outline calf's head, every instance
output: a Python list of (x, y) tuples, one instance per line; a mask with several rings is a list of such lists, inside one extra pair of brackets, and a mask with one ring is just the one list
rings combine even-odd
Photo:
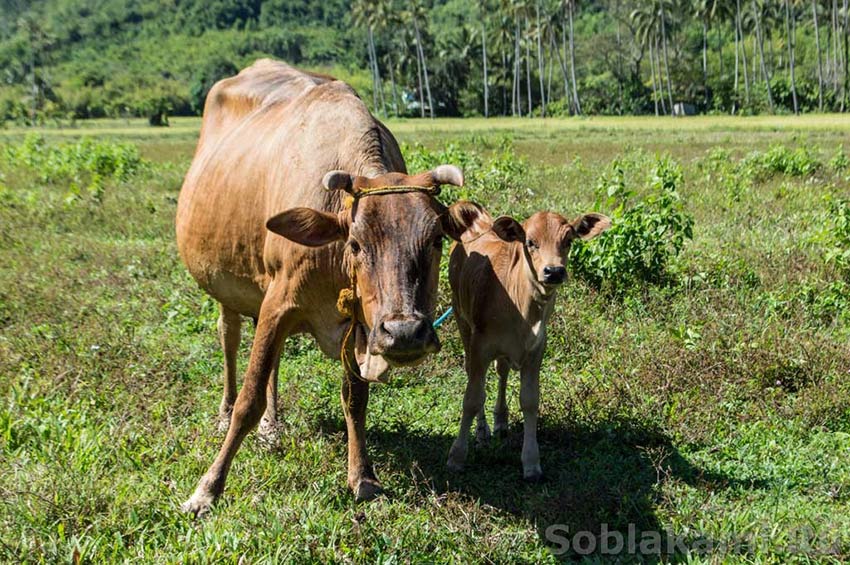
[(555, 212), (536, 212), (522, 224), (507, 215), (494, 220), (492, 229), (502, 240), (522, 243), (525, 257), (533, 280), (547, 291), (553, 289), (564, 282), (567, 278), (566, 263), (572, 241), (576, 239), (591, 239), (610, 227), (611, 223), (609, 217), (591, 212), (570, 221)]
[[(463, 174), (456, 166), (442, 165), (431, 171), (412, 176), (399, 173), (388, 173), (375, 178), (355, 176), (343, 171), (333, 171), (324, 176), (323, 183), (327, 190), (342, 190), (353, 196), (353, 204), (338, 214), (303, 208), (290, 209), (270, 219), (267, 228), (299, 244), (316, 247), (336, 242), (344, 242), (344, 259), (347, 269), (354, 275), (359, 306), (355, 351), (362, 376), (368, 380), (380, 380), (388, 365), (405, 365), (420, 361), (426, 354), (438, 351), (440, 344), (432, 325), (437, 289), (442, 242), (445, 235), (456, 240), (485, 213), (477, 204), (461, 201), (445, 208), (427, 190), (444, 184), (463, 185)], [(367, 191), (393, 186), (389, 193), (375, 194)], [(400, 187), (413, 187), (408, 191)]]

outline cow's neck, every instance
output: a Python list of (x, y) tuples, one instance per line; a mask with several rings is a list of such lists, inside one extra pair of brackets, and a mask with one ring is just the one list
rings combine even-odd
[(548, 289), (538, 281), (529, 256), (524, 245), (518, 243), (511, 245), (513, 255), (510, 264), (510, 271), (506, 279), (511, 282), (506, 286), (508, 294), (525, 321), (532, 327), (536, 327), (539, 323), (546, 324), (553, 309), (556, 293), (555, 289)]

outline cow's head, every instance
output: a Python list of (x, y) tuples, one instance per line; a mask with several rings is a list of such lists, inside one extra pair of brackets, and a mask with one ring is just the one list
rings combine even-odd
[(566, 264), (571, 244), (574, 239), (591, 239), (610, 227), (612, 221), (606, 216), (594, 213), (585, 214), (571, 221), (554, 212), (537, 212), (522, 224), (507, 215), (494, 220), (492, 230), (504, 241), (514, 241), (522, 243), (530, 274), (546, 295), (565, 281), (567, 277)]
[(353, 197), (352, 205), (338, 214), (303, 208), (289, 209), (266, 222), (268, 229), (297, 243), (314, 247), (344, 241), (346, 267), (354, 274), (359, 309), (355, 351), (361, 374), (366, 380), (379, 380), (389, 365), (408, 365), (423, 359), (426, 354), (438, 351), (441, 345), (432, 326), (443, 238), (447, 236), (457, 241), (485, 212), (476, 204), (462, 200), (447, 208), (426, 191), (396, 192), (366, 195), (364, 191), (382, 187), (417, 187), (436, 188), (443, 184), (463, 185), (463, 174), (456, 166), (442, 165), (431, 171), (412, 176), (399, 173), (389, 173), (373, 178), (355, 176), (343, 171), (333, 171), (324, 176), (323, 183), (326, 189), (344, 191)]

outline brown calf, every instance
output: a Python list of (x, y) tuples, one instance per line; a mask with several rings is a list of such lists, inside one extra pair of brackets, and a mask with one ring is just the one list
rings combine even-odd
[(507, 216), (499, 217), (477, 234), (469, 233), (453, 248), (450, 259), (449, 276), (453, 294), (453, 306), (466, 354), (465, 366), (468, 375), (459, 434), (451, 449), (447, 464), (450, 470), (462, 470), (467, 454), (467, 439), (473, 417), (478, 417), (477, 438), (485, 441), (490, 435), (484, 412), (486, 371), (495, 359), (499, 376), (499, 389), (494, 411), (494, 430), (501, 433), (507, 430), (508, 412), (505, 397), (506, 381), (510, 369), (519, 369), (521, 376), (520, 403), (524, 419), (524, 435), (522, 457), (524, 478), (537, 481), (542, 475), (536, 434), (539, 399), (539, 372), (546, 343), (546, 325), (552, 313), (557, 289), (567, 278), (566, 263), (572, 239), (592, 239), (611, 225), (608, 217), (598, 214), (585, 214), (570, 222), (556, 212), (538, 212), (522, 224)]

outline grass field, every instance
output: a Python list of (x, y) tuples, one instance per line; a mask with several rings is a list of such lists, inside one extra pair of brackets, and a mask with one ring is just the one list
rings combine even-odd
[[(483, 180), (497, 159), (509, 159), (515, 175), (510, 191), (474, 183), (465, 192), (495, 212), (525, 217), (540, 207), (572, 214), (593, 210), (618, 216), (607, 195), (618, 181), (633, 191), (632, 202), (646, 202), (663, 154), (682, 176), (677, 185), (680, 206), (693, 220), (693, 238), (667, 266), (662, 284), (636, 283), (618, 293), (576, 277), (561, 292), (541, 376), (541, 460), (547, 481), (528, 485), (521, 480), (518, 377), (509, 382), (511, 429), (507, 438), (472, 448), (466, 472), (452, 475), (443, 466), (459, 420), (465, 378), (457, 329), (451, 320), (440, 330), (444, 350), (419, 368), (395, 372), (389, 385), (373, 386), (368, 423), (370, 450), (388, 495), (368, 504), (355, 504), (345, 485), (345, 427), (339, 402), (340, 369), (303, 336), (289, 340), (281, 368), (281, 445), (270, 449), (251, 435), (236, 458), (224, 496), (210, 516), (197, 522), (177, 512), (221, 444), (215, 429), (222, 359), (215, 335), (216, 305), (197, 288), (177, 257), (173, 234), (176, 196), (192, 155), (199, 122), (177, 118), (164, 130), (118, 121), (42, 130), (45, 145), (21, 144), (29, 130), (0, 129), (0, 390), (0, 561), (63, 562), (453, 562), (660, 561), (770, 563), (842, 562), (850, 559), (850, 208), (850, 120), (845, 116), (753, 118), (389, 121), (414, 163), (452, 155), (479, 168)], [(41, 157), (55, 147), (89, 135), (130, 144), (110, 158), (133, 164), (135, 147), (144, 159), (138, 165), (95, 175)], [(250, 329), (240, 349), (243, 369), (250, 350)], [(617, 535), (625, 535), (625, 547), (609, 556)], [(450, 299), (443, 283), (439, 312)]]

